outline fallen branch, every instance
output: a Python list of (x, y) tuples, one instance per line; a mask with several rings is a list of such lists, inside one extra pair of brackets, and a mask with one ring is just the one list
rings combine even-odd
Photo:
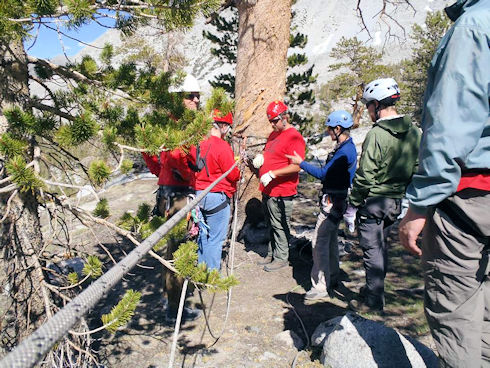
[[(47, 179), (41, 178), (40, 178), (44, 183), (49, 185), (56, 186), (71, 188), (82, 190), (84, 190), (88, 188), (76, 185), (63, 183), (51, 181)], [(100, 199), (96, 191), (91, 187), (89, 189), (92, 193), (98, 202)]]
[(4, 216), (0, 219), (0, 224), (4, 222), (7, 218), (10, 212), (10, 206), (11, 202), (16, 195), (17, 195), (18, 191), (16, 188), (15, 191), (12, 193), (7, 201), (7, 203)]

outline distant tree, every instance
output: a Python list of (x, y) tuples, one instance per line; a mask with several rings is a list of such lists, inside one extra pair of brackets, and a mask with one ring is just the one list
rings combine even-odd
[(377, 51), (374, 47), (366, 46), (357, 37), (347, 38), (343, 37), (332, 50), (330, 56), (340, 61), (330, 66), (330, 71), (341, 71), (332, 80), (328, 82), (327, 87), (322, 91), (329, 93), (334, 99), (349, 98), (352, 100), (352, 113), (354, 120), (355, 127), (358, 126), (362, 113), (365, 108), (361, 101), (364, 85), (374, 79), (385, 77), (393, 77), (396, 79), (397, 74), (396, 68), (382, 64), (383, 53)]
[[(235, 66), (236, 64), (236, 60), (238, 40), (238, 12), (236, 8), (231, 6), (221, 12), (221, 13), (214, 14), (211, 19), (210, 24), (215, 27), (215, 32), (203, 31), (203, 36), (212, 42), (216, 47), (211, 48), (211, 54), (219, 58), (223, 63)], [(235, 73), (222, 73), (209, 83), (216, 88), (218, 87), (223, 88), (233, 99), (235, 92)]]
[[(154, 33), (150, 33), (151, 26), (146, 26), (143, 31), (138, 30), (133, 34), (123, 37), (121, 46), (114, 50), (114, 56), (122, 57), (124, 62), (129, 63), (133, 63), (148, 70), (153, 70), (158, 73), (165, 72), (172, 73), (185, 67), (187, 62), (183, 53), (179, 50), (175, 41), (175, 36), (170, 32), (161, 37), (162, 41), (159, 45), (150, 44), (146, 34), (154, 34), (152, 40), (157, 37)], [(160, 35), (161, 31), (157, 33)]]
[[(314, 91), (312, 86), (316, 81), (316, 75), (313, 74), (314, 64), (305, 70), (305, 67), (308, 63), (308, 59), (305, 53), (295, 51), (304, 49), (308, 41), (307, 36), (299, 32), (296, 32), (296, 26), (292, 26), (291, 31), (289, 48), (294, 51), (288, 58), (288, 67), (286, 83), (286, 99), (288, 104), (291, 108), (292, 114), (292, 121), (298, 126), (300, 131), (304, 136), (308, 136), (314, 133), (313, 118), (308, 112), (309, 108), (315, 103)], [(291, 16), (294, 20), (294, 11)]]
[(428, 12), (425, 22), (425, 27), (417, 24), (413, 24), (411, 37), (415, 42), (415, 46), (412, 52), (412, 58), (405, 60), (401, 63), (402, 71), (402, 77), (403, 97), (400, 101), (400, 111), (406, 113), (410, 113), (416, 121), (420, 121), (422, 111), (424, 94), (427, 80), (427, 71), (434, 53), (441, 38), (451, 26), (451, 21), (443, 11)]

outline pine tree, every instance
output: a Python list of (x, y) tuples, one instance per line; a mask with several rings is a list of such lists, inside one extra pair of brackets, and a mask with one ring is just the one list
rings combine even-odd
[[(233, 7), (222, 10), (221, 14), (214, 14), (209, 23), (216, 28), (216, 33), (204, 30), (203, 36), (219, 47), (211, 48), (211, 54), (219, 58), (222, 63), (232, 65), (236, 65), (236, 58), (238, 42), (238, 11)], [(234, 73), (223, 73), (216, 77), (214, 81), (210, 81), (211, 85), (216, 88), (222, 88), (234, 99), (235, 87), (235, 78)]]
[(427, 71), (435, 51), (440, 40), (452, 24), (450, 20), (443, 11), (428, 13), (425, 22), (425, 27), (417, 24), (413, 24), (411, 38), (416, 42), (410, 59), (404, 60), (401, 64), (402, 70), (402, 77), (403, 99), (400, 100), (399, 109), (402, 112), (411, 114), (416, 121), (420, 121), (422, 111), (424, 94), (427, 80)]
[[(93, 187), (93, 195), (99, 198), (97, 192), (112, 175), (130, 170), (132, 165), (127, 153), (145, 151), (156, 155), (161, 149), (185, 148), (197, 143), (210, 128), (210, 110), (218, 106), (223, 111), (231, 110), (231, 103), (224, 98), (224, 91), (216, 91), (204, 110), (195, 112), (184, 109), (181, 97), (167, 92), (169, 85), (180, 83), (184, 76), (181, 72), (176, 76), (157, 63), (151, 48), (144, 48), (118, 65), (111, 62), (117, 50), (106, 44), (100, 56), (100, 62), (89, 56), (83, 57), (81, 61), (64, 66), (26, 55), (23, 43), (34, 26), (45, 26), (55, 19), (75, 29), (104, 16), (116, 18), (116, 27), (126, 34), (132, 34), (139, 26), (157, 24), (169, 30), (190, 25), (197, 14), (209, 15), (220, 2), (215, 0), (175, 2), (170, 5), (157, 5), (152, 1), (100, 2), (96, 1), (60, 0), (27, 1), (7, 0), (0, 5), (0, 108), (0, 216), (2, 256), (2, 290), (9, 290), (8, 301), (12, 318), (6, 318), (2, 327), (2, 347), (10, 349), (59, 308), (60, 304), (76, 295), (77, 290), (104, 272), (101, 261), (80, 249), (67, 247), (63, 256), (70, 257), (78, 255), (86, 260), (83, 274), (70, 273), (59, 281), (66, 292), (51, 283), (46, 266), (48, 260), (62, 257), (47, 242), (67, 243), (69, 230), (66, 222), (77, 218), (83, 225), (104, 224), (123, 236), (131, 235), (128, 231), (101, 219), (109, 214), (110, 205), (102, 198), (93, 215), (72, 204), (69, 197), (87, 183)], [(63, 229), (43, 238), (39, 214), (40, 208)], [(73, 351), (68, 343), (60, 343), (53, 353), (62, 361)], [(43, 87), (46, 96), (32, 96), (29, 89), (29, 81)], [(127, 304), (117, 326), (131, 315), (131, 308), (137, 304), (134, 298)], [(71, 336), (71, 344), (89, 349), (86, 339)], [(87, 150), (98, 156), (88, 165), (80, 159)], [(34, 66), (35, 73), (29, 73), (29, 66)], [(94, 359), (88, 355), (81, 354), (86, 359)], [(145, 226), (143, 221), (137, 232)], [(64, 87), (54, 89), (55, 84)]]
[(377, 78), (390, 77), (397, 79), (397, 74), (396, 67), (382, 64), (382, 60), (383, 54), (372, 47), (366, 46), (356, 37), (347, 39), (343, 37), (332, 50), (330, 56), (340, 61), (330, 66), (330, 71), (341, 71), (323, 89), (323, 93), (327, 95), (321, 98), (330, 97), (334, 99), (349, 98), (352, 102), (351, 104), (353, 108), (352, 113), (354, 121), (354, 127), (358, 126), (364, 107), (361, 101), (364, 85)]
[[(299, 32), (296, 32), (297, 26), (292, 26), (292, 32), (290, 36), (290, 49), (294, 50), (292, 54), (288, 57), (288, 69), (286, 82), (287, 98), (287, 102), (291, 109), (292, 113), (291, 119), (293, 123), (297, 124), (301, 133), (305, 136), (309, 136), (316, 132), (312, 116), (307, 112), (315, 102), (314, 92), (312, 86), (316, 81), (316, 75), (313, 74), (314, 64), (304, 70), (308, 62), (308, 57), (303, 53), (295, 51), (304, 49), (308, 41), (307, 36)], [(294, 23), (294, 11), (291, 15)]]
[[(300, 130), (303, 134), (308, 134), (312, 133), (312, 117), (306, 112), (315, 102), (312, 86), (316, 81), (316, 77), (313, 73), (314, 64), (305, 70), (305, 67), (308, 63), (308, 59), (304, 53), (294, 52), (288, 57), (287, 64), (288, 62), (286, 85), (286, 101), (292, 112), (291, 117), (293, 123), (298, 125)], [(215, 27), (215, 32), (203, 31), (203, 36), (210, 40), (216, 47), (211, 49), (211, 53), (220, 59), (222, 63), (235, 67), (238, 38), (238, 12), (235, 7), (231, 6), (221, 13), (216, 15), (211, 19), (210, 24)], [(235, 78), (234, 73), (219, 74), (214, 80), (209, 83), (214, 87), (223, 87), (233, 98), (235, 91)], [(301, 33), (296, 31), (297, 26), (292, 25), (289, 43), (289, 48), (293, 50), (304, 49), (308, 41), (307, 36)], [(294, 20), (294, 12), (292, 12), (292, 17)]]

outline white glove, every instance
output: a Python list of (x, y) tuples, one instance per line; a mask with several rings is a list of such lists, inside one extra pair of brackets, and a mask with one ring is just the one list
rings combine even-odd
[(257, 154), (253, 160), (252, 162), (254, 167), (257, 169), (258, 169), (262, 166), (264, 162), (264, 158), (263, 154)]
[(271, 172), (273, 171), (270, 171), (264, 174), (260, 177), (260, 181), (263, 185), (265, 187), (274, 179), (277, 177)]
[(355, 222), (357, 210), (358, 209), (350, 204), (348, 204), (347, 208), (343, 216), (344, 221), (346, 224), (350, 233), (353, 233), (355, 229)]

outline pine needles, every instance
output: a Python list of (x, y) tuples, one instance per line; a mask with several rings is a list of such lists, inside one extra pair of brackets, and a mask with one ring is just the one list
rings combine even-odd
[(125, 294), (121, 300), (117, 305), (113, 307), (110, 313), (102, 315), (102, 322), (106, 327), (109, 332), (114, 333), (118, 330), (117, 329), (127, 324), (133, 315), (136, 308), (139, 302), (141, 297), (141, 293), (134, 291), (130, 289)]

